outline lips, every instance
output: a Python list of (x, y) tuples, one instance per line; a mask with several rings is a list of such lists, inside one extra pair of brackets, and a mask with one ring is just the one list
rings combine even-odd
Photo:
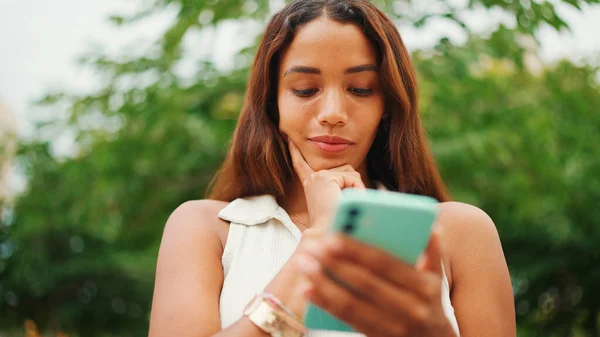
[(336, 153), (341, 152), (351, 147), (354, 143), (349, 140), (345, 139), (341, 137), (325, 135), (326, 136), (321, 136), (310, 138), (311, 141), (316, 147), (325, 152)]

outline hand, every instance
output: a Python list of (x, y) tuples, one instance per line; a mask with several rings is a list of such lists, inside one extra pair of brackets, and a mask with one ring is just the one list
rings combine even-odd
[(312, 230), (316, 232), (322, 232), (330, 223), (341, 190), (345, 188), (350, 188), (365, 189), (365, 185), (361, 179), (360, 173), (356, 172), (351, 165), (345, 165), (327, 170), (315, 172), (307, 163), (301, 153), (292, 141), (289, 139), (289, 149), (294, 169), (300, 180), (304, 188), (310, 220)]
[[(358, 331), (370, 337), (386, 337), (415, 336), (430, 337), (455, 336), (454, 331), (444, 313), (441, 300), (443, 273), (441, 264), (440, 239), (438, 231), (433, 231), (428, 246), (417, 266), (411, 266), (380, 249), (363, 244), (345, 235), (328, 236), (308, 243), (296, 260), (297, 266), (309, 281), (305, 295), (309, 301), (350, 325)], [(333, 281), (331, 275), (343, 283)]]
[[(296, 282), (297, 286), (292, 287), (297, 294), (290, 299), (286, 299), (288, 307), (293, 306), (296, 313), (300, 315), (304, 314), (304, 309), (307, 302), (303, 294), (305, 289), (310, 285), (307, 279), (299, 277), (296, 260), (299, 256), (305, 255), (304, 247), (324, 237), (337, 203), (338, 198), (342, 189), (349, 187), (365, 189), (359, 173), (354, 170), (350, 164), (328, 170), (316, 172), (310, 167), (295, 144), (289, 139), (289, 149), (294, 169), (304, 189), (310, 219), (311, 227), (302, 233), (302, 238), (295, 252), (286, 265), (296, 272), (292, 273), (294, 275), (293, 280), (285, 279), (282, 283), (289, 289), (289, 284)], [(299, 298), (296, 302), (295, 297)]]

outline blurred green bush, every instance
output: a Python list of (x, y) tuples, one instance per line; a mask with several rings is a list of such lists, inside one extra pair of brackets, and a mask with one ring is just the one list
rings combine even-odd
[[(164, 10), (177, 10), (177, 19), (151, 49), (116, 58), (96, 52), (81, 59), (84, 66), (94, 68), (103, 78), (102, 88), (90, 94), (50, 93), (39, 102), (57, 111), (54, 120), (38, 125), (39, 137), (21, 140), (16, 159), (27, 179), (27, 189), (13, 201), (1, 200), (0, 255), (0, 334), (22, 336), (25, 319), (33, 319), (45, 331), (65, 331), (71, 336), (146, 336), (153, 285), (155, 261), (164, 223), (170, 213), (185, 200), (203, 198), (203, 192), (224, 155), (244, 97), (246, 80), (256, 43), (240, 52), (232, 69), (219, 70), (209, 58), (195, 58), (195, 71), (182, 76), (177, 69), (191, 57), (183, 42), (187, 36), (237, 21), (261, 27), (269, 15), (269, 1), (230, 1), (158, 0), (132, 17), (113, 16), (110, 21), (119, 26), (135, 25)], [(600, 238), (600, 95), (599, 74), (600, 58), (583, 65), (563, 61), (551, 66), (538, 62), (536, 33), (542, 25), (567, 29), (553, 6), (555, 1), (470, 0), (466, 8), (454, 8), (451, 1), (438, 0), (440, 12), (420, 13), (415, 2), (382, 0), (377, 3), (402, 25), (426, 26), (431, 19), (451, 20), (469, 36), (466, 45), (456, 45), (443, 37), (432, 49), (414, 51), (413, 57), (420, 76), (422, 114), (442, 173), (455, 199), (478, 205), (488, 212), (497, 224), (513, 278), (520, 336), (599, 336), (600, 294), (600, 250), (596, 249)], [(468, 30), (459, 13), (476, 8), (501, 8), (516, 19), (516, 27), (499, 26), (491, 35), (479, 36)], [(74, 155), (60, 158), (52, 153), (51, 141), (66, 130), (77, 135)], [(562, 0), (577, 8), (600, 1)]]

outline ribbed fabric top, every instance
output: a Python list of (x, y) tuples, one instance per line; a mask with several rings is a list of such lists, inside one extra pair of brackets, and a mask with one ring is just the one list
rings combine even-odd
[[(226, 328), (241, 318), (246, 304), (257, 294), (263, 291), (268, 284), (280, 270), (296, 249), (301, 237), (301, 232), (292, 221), (286, 211), (279, 206), (275, 198), (269, 195), (235, 199), (218, 214), (220, 218), (230, 222), (229, 232), (222, 258), (222, 263), (224, 274), (224, 282), (220, 298), (220, 315), (222, 328)], [(458, 335), (458, 326), (450, 300), (448, 282), (445, 274), (442, 286), (442, 305), (445, 313)], [(362, 334), (355, 333), (309, 330), (307, 337), (362, 337)]]

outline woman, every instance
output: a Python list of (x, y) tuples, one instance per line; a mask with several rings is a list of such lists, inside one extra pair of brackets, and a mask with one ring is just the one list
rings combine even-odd
[[(297, 323), (309, 301), (352, 326), (359, 333), (309, 331), (307, 336), (476, 336), (503, 337), (516, 336), (510, 278), (495, 226), (487, 215), (473, 206), (449, 201), (419, 124), (415, 74), (407, 51), (394, 24), (367, 0), (298, 0), (274, 16), (267, 27), (250, 76), (246, 101), (226, 161), (215, 179), (210, 200), (190, 201), (177, 208), (168, 220), (159, 254), (149, 336), (244, 336), (249, 337), (302, 335)], [(345, 188), (373, 188), (377, 185), (390, 190), (433, 196), (441, 201), (441, 213), (427, 248), (417, 266), (409, 266), (377, 249), (344, 237), (324, 235), (340, 191)], [(279, 317), (275, 327), (257, 311), (266, 311), (269, 317)], [(328, 276), (333, 273), (350, 287), (343, 287)]]

